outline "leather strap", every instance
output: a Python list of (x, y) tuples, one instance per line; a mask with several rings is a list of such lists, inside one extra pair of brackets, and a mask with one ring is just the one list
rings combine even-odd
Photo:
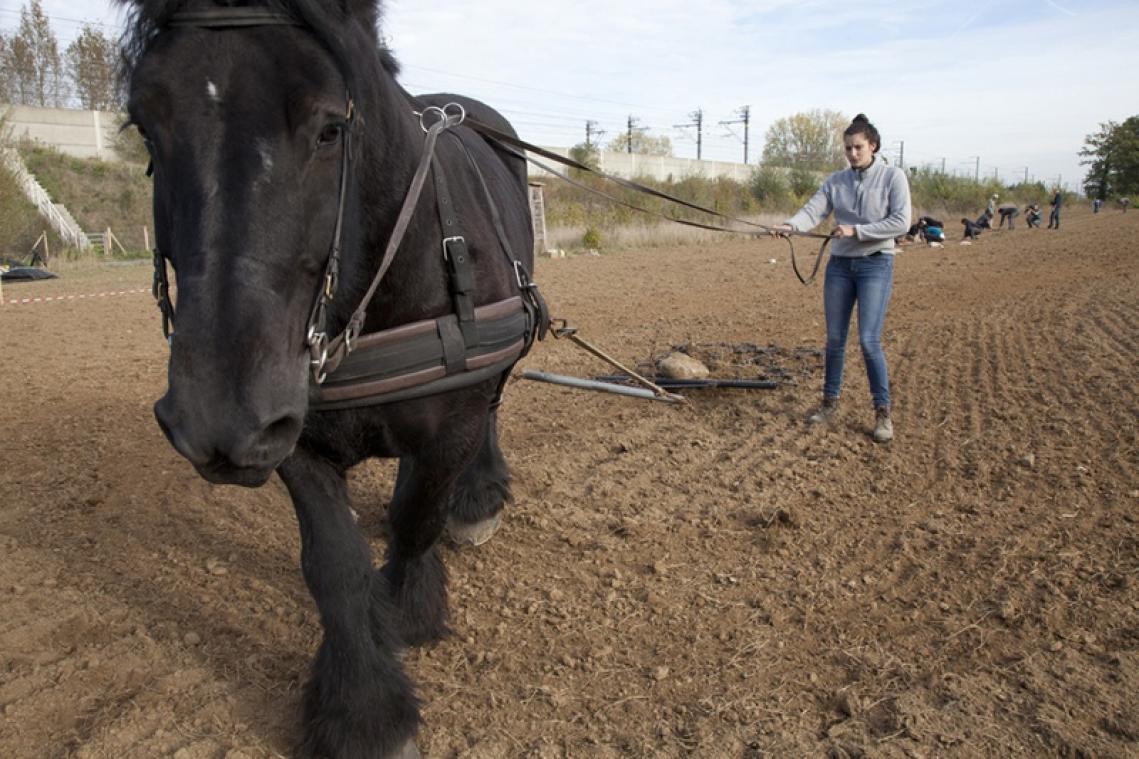
[(454, 206), (443, 169), (437, 157), (433, 160), (432, 171), (436, 193), (436, 202), (442, 236), (442, 251), (449, 280), (449, 289), (465, 347), (470, 348), (478, 344), (478, 332), (474, 317), (473, 295), (475, 287), (474, 271), (468, 246), (458, 223)]

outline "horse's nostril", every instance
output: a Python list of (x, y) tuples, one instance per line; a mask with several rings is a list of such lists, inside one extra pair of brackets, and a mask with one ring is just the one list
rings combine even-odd
[(301, 417), (289, 414), (281, 417), (268, 425), (262, 432), (262, 440), (271, 445), (278, 441), (284, 440), (289, 441), (293, 440), (298, 436), (302, 422)]

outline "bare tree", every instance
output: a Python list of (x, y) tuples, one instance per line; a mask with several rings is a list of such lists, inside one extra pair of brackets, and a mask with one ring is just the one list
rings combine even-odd
[(16, 34), (6, 38), (0, 49), (3, 56), (0, 60), (0, 67), (5, 69), (9, 97), (15, 103), (45, 107), (58, 107), (64, 104), (66, 93), (58, 44), (40, 0), (31, 0), (30, 4), (21, 8), (19, 29)]
[(847, 118), (837, 111), (816, 109), (779, 119), (768, 129), (763, 154), (763, 163), (776, 166), (792, 167), (810, 171), (827, 171), (843, 168), (844, 156), (842, 133), (847, 125)]
[(80, 34), (68, 47), (65, 54), (67, 72), (82, 107), (89, 110), (118, 110), (122, 103), (121, 92), (116, 74), (117, 46), (93, 25), (85, 25)]

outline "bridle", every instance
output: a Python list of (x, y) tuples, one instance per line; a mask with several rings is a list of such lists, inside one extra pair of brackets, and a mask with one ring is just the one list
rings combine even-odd
[[(422, 154), (392, 228), (381, 260), (371, 283), (340, 333), (329, 337), (328, 320), (339, 282), (342, 235), (349, 177), (353, 157), (352, 134), (358, 120), (352, 96), (348, 92), (342, 140), (336, 220), (324, 273), (309, 316), (304, 337), (309, 357), (311, 383), (319, 387), (358, 348), (358, 337), (368, 344), (360, 351), (365, 359), (423, 326), (416, 324), (361, 336), (368, 308), (407, 231), (429, 173), (434, 168), (437, 202), (444, 236), (442, 244), (460, 332), (450, 331), (449, 316), (440, 317), (436, 324), (441, 340), (426, 347), (430, 356), (439, 351), (446, 367), (444, 378), (398, 379), (403, 397), (413, 397), (471, 384), (499, 375), (495, 405), (500, 402), (508, 370), (543, 335), (549, 322), (548, 309), (524, 265), (513, 255), (489, 189), (471, 154), (463, 149), (483, 191), (503, 253), (509, 260), (520, 295), (476, 308), (470, 298), (473, 274), (465, 240), (456, 227), (442, 170), (434, 156), (438, 135), (465, 122), (467, 114), (461, 105), (430, 106), (414, 113), (425, 136)], [(174, 14), (167, 26), (226, 29), (273, 25), (305, 26), (295, 18), (266, 8), (232, 7)], [(173, 331), (175, 308), (170, 295), (165, 256), (155, 247), (153, 294), (163, 317), (163, 331), (169, 341)], [(392, 401), (401, 395), (379, 387), (390, 380), (357, 380), (339, 381), (337, 390), (342, 396), (346, 385), (356, 384), (340, 407)], [(504, 347), (494, 341), (503, 329), (518, 331), (517, 340)], [(486, 340), (479, 337), (479, 324), (488, 328)], [(361, 361), (347, 373), (359, 376)], [(332, 396), (326, 385), (322, 400)]]
[[(426, 135), (423, 155), (405, 198), (378, 270), (363, 298), (340, 333), (330, 337), (328, 329), (328, 317), (339, 283), (343, 225), (353, 153), (352, 137), (356, 121), (356, 111), (352, 95), (348, 92), (342, 132), (337, 208), (334, 230), (323, 277), (306, 325), (305, 342), (309, 354), (312, 381), (318, 385), (351, 353), (363, 328), (367, 308), (390, 265), (409, 224), (433, 158), (436, 139), (442, 131), (463, 122), (466, 113), (457, 105), (425, 108), (419, 115), (421, 127)], [(174, 28), (234, 29), (261, 26), (305, 26), (298, 19), (267, 8), (235, 7), (220, 7), (202, 11), (185, 11), (174, 14), (166, 26)], [(170, 293), (166, 258), (156, 244), (154, 251), (154, 280), (152, 291), (162, 316), (163, 334), (169, 341), (174, 333), (175, 308)]]

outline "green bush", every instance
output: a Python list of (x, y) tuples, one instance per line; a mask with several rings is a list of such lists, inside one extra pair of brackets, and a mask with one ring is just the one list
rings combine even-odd
[(599, 249), (601, 246), (601, 235), (597, 228), (591, 226), (587, 228), (582, 238), (582, 244), (587, 249)]
[(110, 227), (126, 249), (133, 251), (144, 251), (143, 227), (148, 227), (153, 240), (151, 180), (145, 176), (144, 166), (72, 157), (57, 150), (34, 143), (23, 143), (18, 148), (27, 167), (56, 203), (63, 203), (83, 229), (90, 231), (102, 231)]
[(822, 178), (815, 172), (796, 167), (790, 170), (788, 178), (790, 189), (797, 201), (801, 203), (813, 194), (821, 185)]
[(790, 188), (784, 171), (780, 168), (764, 165), (754, 171), (749, 182), (749, 189), (753, 197), (761, 203), (765, 208), (782, 210), (789, 205), (790, 197)]

